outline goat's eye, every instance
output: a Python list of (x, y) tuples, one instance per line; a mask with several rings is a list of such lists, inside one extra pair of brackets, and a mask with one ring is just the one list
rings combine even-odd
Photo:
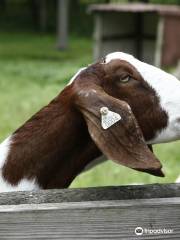
[(128, 75), (125, 76), (120, 78), (120, 81), (123, 83), (130, 82), (128, 81), (132, 78)]

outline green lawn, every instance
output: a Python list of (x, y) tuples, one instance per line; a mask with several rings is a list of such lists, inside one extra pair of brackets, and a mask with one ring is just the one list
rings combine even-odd
[[(72, 37), (70, 40), (70, 47), (68, 51), (64, 51), (58, 52), (55, 48), (55, 37), (51, 35), (41, 35), (30, 33), (0, 33), (0, 107), (1, 111), (0, 120), (0, 140), (2, 140), (10, 134), (33, 114), (58, 94), (58, 93), (80, 67), (84, 66), (92, 61), (92, 44), (90, 40), (81, 38)], [(82, 174), (72, 183), (72, 187), (81, 187), (107, 185), (115, 185), (137, 183), (173, 182), (180, 173), (180, 163), (179, 159), (180, 151), (180, 142), (160, 145), (155, 147), (156, 154), (162, 161), (166, 175), (166, 178), (158, 178), (147, 174), (134, 171), (109, 161), (89, 171)]]

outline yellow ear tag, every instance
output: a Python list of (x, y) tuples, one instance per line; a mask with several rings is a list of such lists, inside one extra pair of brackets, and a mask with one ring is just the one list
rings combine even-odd
[(101, 109), (100, 107), (101, 119), (101, 125), (103, 129), (107, 129), (116, 123), (121, 120), (121, 116), (117, 113), (111, 111), (106, 107), (102, 107)]

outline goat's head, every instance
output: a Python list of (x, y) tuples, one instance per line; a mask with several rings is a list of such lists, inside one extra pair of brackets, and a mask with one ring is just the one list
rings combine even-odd
[[(3, 177), (12, 184), (18, 184), (22, 178), (27, 178), (31, 179), (35, 177), (37, 181), (43, 188), (62, 187), (68, 186), (77, 174), (91, 161), (102, 154), (115, 161), (128, 167), (138, 170), (148, 172), (154, 175), (163, 176), (161, 169), (161, 164), (147, 146), (147, 144), (174, 140), (180, 138), (180, 83), (175, 77), (157, 68), (139, 61), (132, 56), (124, 53), (117, 52), (107, 55), (105, 59), (84, 69), (78, 73), (59, 95), (47, 106), (40, 111), (26, 123), (14, 133), (10, 139), (10, 145), (4, 166), (1, 166), (3, 171)], [(109, 124), (109, 128), (104, 129), (102, 125), (102, 107), (106, 107), (119, 118)]]
[[(83, 107), (82, 111), (85, 116), (89, 129), (92, 138), (103, 152), (108, 156), (104, 145), (111, 145), (105, 147), (112, 150), (112, 154), (116, 154), (119, 147), (119, 161), (125, 165), (131, 167), (138, 169), (138, 159), (144, 158), (145, 164), (150, 164), (146, 157), (149, 156), (142, 143), (138, 147), (136, 142), (140, 140), (141, 130), (147, 144), (151, 144), (161, 142), (166, 142), (180, 138), (180, 82), (173, 76), (153, 66), (140, 61), (128, 54), (117, 52), (108, 55), (100, 62), (89, 67), (85, 70), (81, 72), (74, 82), (74, 87), (78, 93)], [(122, 117), (121, 122), (111, 129), (104, 131), (99, 128), (99, 132), (95, 131), (98, 127), (97, 121), (98, 111), (102, 106), (107, 106), (115, 112), (119, 112)], [(117, 160), (118, 157), (110, 155), (109, 157)], [(148, 171), (143, 165), (139, 162), (143, 170)], [(135, 161), (129, 160), (131, 154)], [(129, 136), (126, 130), (131, 128)], [(116, 136), (117, 136), (115, 141), (111, 138)], [(129, 154), (123, 155), (127, 150)], [(119, 140), (120, 144), (116, 147)], [(105, 135), (109, 136), (103, 139)], [(96, 113), (94, 112), (96, 108)]]
[[(102, 152), (111, 159), (124, 165), (137, 170), (148, 172), (152, 174), (161, 176), (163, 175), (160, 170), (161, 166), (159, 162), (148, 148), (143, 137), (148, 141), (153, 138), (157, 130), (161, 130), (167, 123), (167, 116), (166, 112), (162, 110), (159, 104), (159, 99), (154, 89), (147, 83), (136, 69), (131, 64), (126, 61), (118, 59), (107, 60), (109, 56), (101, 62), (92, 65), (79, 73), (77, 77), (71, 83), (72, 92), (74, 92), (74, 103), (76, 108), (82, 113), (87, 124), (90, 135), (93, 140)], [(121, 120), (107, 130), (104, 130), (101, 125), (101, 116), (100, 109), (103, 107), (107, 107), (112, 111), (119, 114), (121, 118)], [(145, 106), (142, 106), (142, 101)]]

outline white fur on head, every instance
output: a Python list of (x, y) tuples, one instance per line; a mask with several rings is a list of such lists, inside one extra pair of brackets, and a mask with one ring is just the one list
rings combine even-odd
[(105, 63), (109, 63), (111, 60), (118, 59), (126, 61), (133, 65), (147, 83), (154, 89), (156, 93), (159, 98), (161, 107), (168, 115), (168, 126), (164, 130), (157, 133), (155, 138), (148, 142), (148, 143), (152, 144), (156, 143), (167, 142), (175, 140), (180, 139), (180, 82), (177, 78), (172, 75), (167, 73), (164, 71), (149, 64), (140, 61), (131, 55), (121, 52), (115, 52), (107, 55), (106, 58)]

